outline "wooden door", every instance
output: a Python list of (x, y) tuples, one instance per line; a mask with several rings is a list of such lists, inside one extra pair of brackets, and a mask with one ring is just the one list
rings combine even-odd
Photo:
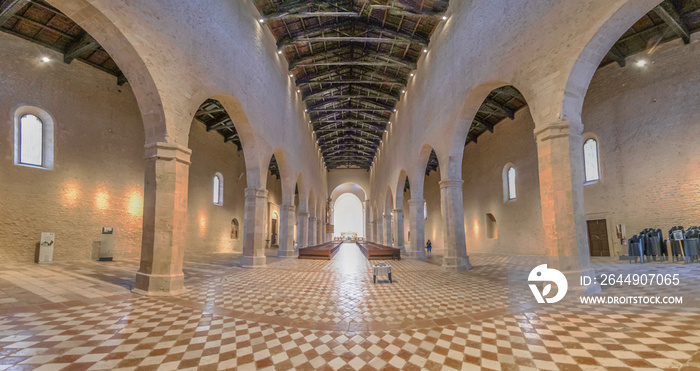
[(590, 254), (592, 256), (610, 256), (609, 245), (607, 231), (607, 224), (605, 218), (600, 220), (593, 220), (587, 221), (589, 242)]
[(277, 240), (278, 233), (277, 230), (277, 219), (272, 219), (271, 224), (271, 245), (275, 245), (278, 243)]

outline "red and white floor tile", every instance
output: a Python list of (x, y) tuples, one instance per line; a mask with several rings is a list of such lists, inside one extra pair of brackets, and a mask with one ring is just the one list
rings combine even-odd
[[(48, 265), (0, 265), (0, 370), (257, 370), (378, 370), (382, 369), (431, 370), (597, 370), (612, 369), (655, 370), (700, 369), (700, 311), (623, 313), (593, 310), (581, 304), (564, 303), (545, 311), (514, 311), (509, 306), (506, 256), (472, 255), (472, 271), (445, 272), (433, 261), (404, 260), (391, 262), (394, 284), (383, 279), (373, 284), (369, 264), (354, 246), (346, 244), (331, 262), (268, 258), (268, 267), (252, 270), (236, 267), (236, 255), (217, 255), (186, 262), (185, 269), (188, 292), (178, 297), (152, 298), (130, 294), (137, 261), (64, 263)], [(652, 272), (680, 272), (687, 285), (666, 288), (668, 294), (700, 297), (700, 265), (645, 264), (643, 269)], [(609, 259), (593, 259), (597, 271), (638, 272), (643, 267)], [(630, 293), (629, 288), (613, 288), (617, 294)]]

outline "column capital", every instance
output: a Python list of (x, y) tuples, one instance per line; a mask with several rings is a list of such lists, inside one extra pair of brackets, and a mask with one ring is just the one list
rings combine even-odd
[(191, 149), (174, 143), (157, 142), (144, 145), (145, 153), (145, 159), (153, 159), (151, 158), (166, 160), (173, 160), (189, 165), (191, 164), (190, 157), (192, 153)]
[(315, 221), (317, 218), (314, 216), (309, 216), (309, 218), (311, 221)]
[(534, 134), (536, 141), (542, 142), (553, 139), (565, 137), (569, 137), (571, 135), (581, 135), (583, 131), (583, 127), (582, 123), (569, 120), (559, 120), (548, 124), (535, 127)]
[(403, 209), (393, 209), (392, 212), (396, 214), (397, 213), (403, 213)]
[(281, 211), (293, 212), (296, 211), (296, 206), (294, 205), (281, 205), (280, 207)]
[(266, 189), (247, 188), (246, 187), (244, 191), (245, 197), (247, 197), (266, 198), (268, 194), (268, 190)]
[(449, 180), (444, 180), (439, 182), (439, 185), (441, 189), (450, 188), (461, 188), (463, 185), (464, 181), (460, 179), (447, 179)]
[(392, 214), (390, 213), (386, 213), (388, 214), (384, 214), (384, 218), (386, 219), (390, 219), (392, 218)]
[(298, 216), (303, 217), (307, 217), (309, 216), (309, 212), (301, 211), (298, 214)]
[(426, 202), (425, 201), (424, 199), (412, 199), (408, 201), (409, 205), (413, 206), (420, 205), (421, 205)]

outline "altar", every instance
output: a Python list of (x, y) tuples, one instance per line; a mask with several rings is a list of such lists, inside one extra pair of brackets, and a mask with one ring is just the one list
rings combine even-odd
[(341, 234), (341, 238), (343, 241), (350, 242), (356, 242), (357, 240), (357, 233), (355, 232), (342, 232)]

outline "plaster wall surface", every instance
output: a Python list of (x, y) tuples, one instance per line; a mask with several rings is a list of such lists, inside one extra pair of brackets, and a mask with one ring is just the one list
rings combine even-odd
[[(10, 35), (0, 33), (1, 63), (0, 111), (2, 115), (0, 154), (0, 261), (32, 262), (41, 232), (56, 232), (55, 261), (92, 259), (93, 242), (101, 240), (101, 227), (113, 227), (115, 231), (115, 258), (139, 258), (141, 246), (144, 166), (144, 131), (138, 106), (128, 84), (118, 88), (114, 77), (76, 61), (70, 64), (63, 63), (60, 56), (44, 48)], [(241, 251), (243, 236), (243, 199), (246, 186), (246, 171), (243, 153), (232, 143), (226, 143), (216, 131), (207, 132), (203, 123), (193, 121), (188, 142), (192, 152), (189, 180), (186, 254), (204, 254), (222, 252)], [(54, 122), (54, 170), (48, 170), (14, 165), (15, 111), (20, 106), (36, 106), (51, 114)], [(224, 177), (224, 203), (221, 207), (213, 203), (213, 175), (218, 172)], [(270, 202), (281, 204), (281, 182), (271, 175), (268, 181)], [(231, 238), (231, 224), (234, 217), (239, 223), (238, 239)], [(38, 59), (48, 54), (53, 61), (41, 64)]]
[[(517, 112), (514, 120), (504, 120), (494, 127), (494, 133), (486, 132), (479, 136), (477, 144), (472, 142), (465, 146), (464, 159), (462, 168), (465, 230), (468, 253), (481, 253), (527, 255), (545, 255), (542, 242), (543, 236), (536, 143), (532, 134), (534, 124), (528, 108), (526, 107)], [(507, 164), (511, 164), (516, 170), (516, 199), (504, 201), (503, 171)], [(497, 234), (490, 239), (487, 232), (487, 216), (488, 212), (496, 218)]]
[(425, 179), (425, 184), (424, 197), (427, 209), (427, 219), (423, 220), (425, 224), (424, 228), (425, 242), (429, 240), (432, 242), (432, 254), (442, 254), (444, 250), (444, 224), (442, 220), (441, 209), (439, 180), (440, 182), (440, 167), (436, 171), (432, 171)]
[[(606, 219), (611, 255), (627, 255), (627, 246), (621, 245), (615, 234), (615, 224), (625, 224), (628, 238), (645, 228), (662, 228), (666, 237), (669, 227), (676, 225), (697, 225), (700, 218), (700, 181), (696, 169), (700, 154), (695, 140), (700, 134), (700, 114), (697, 110), (700, 100), (698, 89), (700, 85), (700, 43), (683, 44), (679, 41), (658, 46), (653, 56), (643, 56), (653, 62), (643, 69), (630, 65), (622, 69), (615, 64), (600, 68), (592, 80), (583, 108), (584, 138), (597, 138), (599, 145), (601, 181), (584, 186), (586, 220)], [(532, 134), (534, 124), (527, 107), (519, 110), (514, 121), (506, 120), (496, 125), (494, 134), (486, 132), (476, 142), (465, 146), (463, 170), (465, 226), (468, 252), (500, 253), (518, 255), (546, 253), (541, 248), (542, 233), (536, 146)], [(503, 202), (502, 169), (510, 161), (517, 170), (517, 201)], [(497, 221), (499, 237), (490, 240), (486, 234), (486, 213), (492, 213)], [(430, 190), (428, 198), (436, 191)], [(426, 193), (429, 183), (426, 179)]]
[[(353, 183), (359, 185), (365, 193), (366, 198), (371, 200), (369, 193), (370, 185), (370, 179), (368, 171), (361, 169), (341, 169), (339, 170), (332, 170), (327, 173), (328, 194), (330, 195), (338, 186), (347, 183)], [(356, 195), (364, 201), (357, 192)]]
[[(244, 206), (244, 190), (246, 186), (245, 165), (243, 151), (238, 151), (236, 145), (232, 143), (225, 143), (221, 135), (215, 131), (207, 131), (205, 125), (195, 120), (191, 127), (189, 145), (192, 152), (189, 174), (188, 205), (188, 222), (187, 245), (184, 255), (242, 251)], [(220, 173), (223, 177), (224, 190), (222, 207), (213, 203), (213, 178), (216, 173)], [(238, 237), (232, 236), (231, 225), (234, 218), (239, 224)]]
[[(114, 227), (116, 258), (138, 256), (141, 246), (144, 163), (143, 158), (144, 132), (140, 112), (129, 86), (118, 87), (115, 77), (76, 61), (70, 64), (63, 63), (61, 55), (14, 36), (0, 33), (0, 155), (0, 261), (32, 262), (41, 232), (53, 232), (57, 235), (53, 259), (62, 261), (91, 259), (93, 242), (100, 241), (102, 227)], [(14, 165), (15, 111), (22, 106), (38, 107), (50, 114), (54, 122), (54, 169), (50, 170)], [(51, 62), (40, 63), (42, 56), (50, 56)]]
[(258, 23), (259, 14), (251, 2), (207, 0), (193, 2), (184, 0), (166, 4), (159, 0), (126, 1), (122, 0), (51, 0), (51, 4), (57, 7), (83, 27), (111, 53), (140, 97), (141, 110), (153, 116), (147, 123), (147, 142), (164, 141), (187, 145), (192, 118), (202, 102), (208, 98), (219, 99), (233, 119), (244, 146), (248, 187), (264, 189), (267, 167), (273, 152), (281, 164), (282, 177), (289, 179), (291, 191), (299, 173), (304, 175), (303, 193), (315, 188), (315, 195), (325, 196), (325, 176), (313, 135), (292, 79), (288, 75), (288, 62), (278, 54), (275, 40), (266, 25)]
[[(443, 171), (442, 178), (458, 179), (461, 174), (463, 148), (467, 133), (463, 125), (471, 121), (483, 100), (493, 88), (510, 84), (522, 91), (538, 126), (546, 126), (563, 119), (578, 120), (576, 104), (581, 101), (589, 80), (588, 71), (574, 70), (576, 63), (595, 66), (614, 42), (640, 17), (653, 8), (659, 1), (594, 0), (574, 1), (497, 1), (451, 1), (447, 19), (434, 31), (428, 51), (421, 60), (403, 95), (371, 172), (373, 194), (390, 186), (394, 191), (401, 171), (405, 169), (410, 179), (413, 192), (422, 193), (422, 173), (428, 155), (421, 150), (427, 145), (435, 149)], [(566, 106), (565, 96), (576, 102)]]
[(627, 255), (627, 245), (622, 246), (615, 234), (615, 225), (624, 223), (628, 238), (646, 228), (661, 228), (666, 239), (669, 228), (676, 225), (688, 226), (700, 224), (700, 176), (697, 171), (700, 158), (700, 148), (697, 141), (700, 133), (700, 41), (685, 45), (678, 40), (658, 47), (652, 55), (641, 55), (630, 58), (647, 58), (651, 63), (644, 68), (636, 68), (633, 64), (623, 69), (616, 65), (609, 65), (599, 70), (593, 78), (583, 109), (584, 135), (591, 134), (598, 138), (602, 176), (599, 183), (584, 186), (585, 204), (587, 219), (607, 219), (608, 234), (611, 245), (611, 255)]

